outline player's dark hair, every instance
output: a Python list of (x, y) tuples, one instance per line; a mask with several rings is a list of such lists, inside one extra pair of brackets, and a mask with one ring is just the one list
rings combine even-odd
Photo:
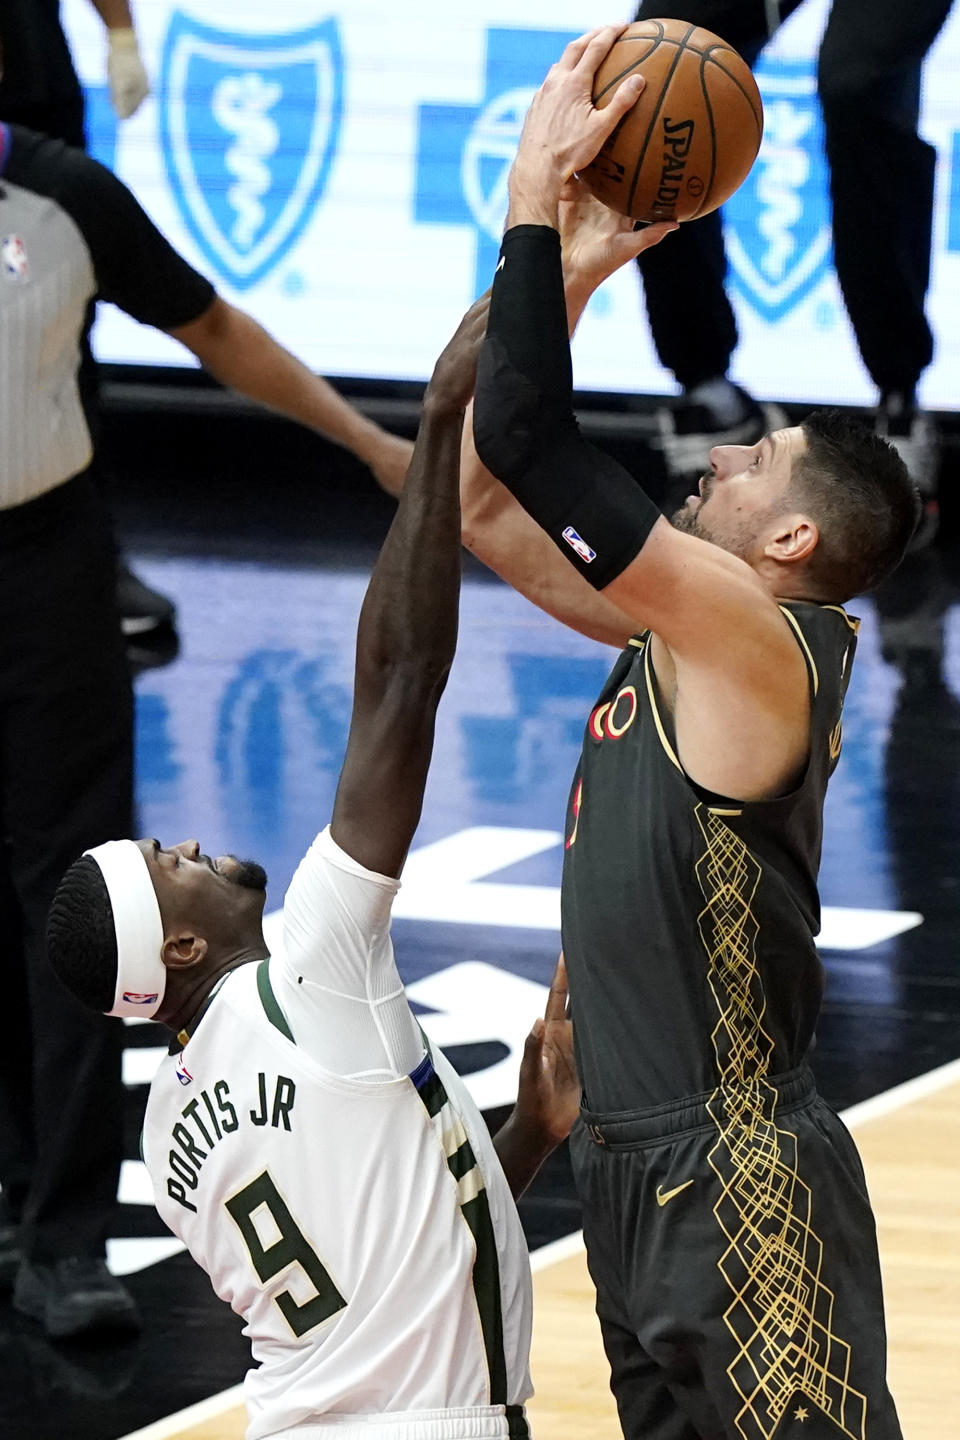
[(919, 496), (904, 463), (894, 447), (859, 417), (836, 410), (815, 410), (802, 423), (807, 448), (795, 463), (790, 485), (791, 498), (808, 507), (820, 530), (819, 542), (807, 566), (815, 600), (840, 603), (879, 584), (899, 563), (915, 529), (920, 511)]
[(106, 1012), (113, 1006), (115, 993), (118, 958), (113, 912), (106, 885), (98, 863), (91, 856), (83, 856), (70, 866), (60, 883), (49, 911), (46, 934), (47, 952), (51, 967), (62, 982), (83, 1004), (96, 1011)]

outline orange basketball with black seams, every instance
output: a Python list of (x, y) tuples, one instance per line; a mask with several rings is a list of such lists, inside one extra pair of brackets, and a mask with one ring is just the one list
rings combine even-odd
[(615, 211), (645, 222), (695, 219), (721, 206), (745, 180), (759, 151), (763, 125), (762, 101), (752, 73), (740, 55), (719, 37), (686, 21), (654, 18), (630, 25), (613, 45), (596, 73), (593, 100), (602, 109), (625, 78), (639, 72), (646, 80), (645, 88), (592, 163), (579, 173), (594, 195)]

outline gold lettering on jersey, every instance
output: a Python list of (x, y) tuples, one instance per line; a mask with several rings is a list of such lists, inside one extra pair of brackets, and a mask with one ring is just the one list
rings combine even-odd
[(610, 702), (605, 702), (594, 710), (591, 715), (588, 722), (588, 730), (594, 740), (601, 741), (603, 738), (603, 724), (604, 718), (610, 708)]
[(598, 742), (605, 738), (613, 740), (619, 739), (633, 724), (637, 714), (638, 706), (636, 688), (632, 685), (626, 685), (620, 689), (612, 702), (605, 702), (594, 709), (588, 721), (588, 734)]
[(574, 818), (574, 823), (572, 831), (565, 843), (565, 849), (569, 850), (575, 843), (577, 836), (582, 799), (583, 782), (581, 778), (578, 782), (572, 804), (572, 810)]
[[(606, 720), (606, 732), (610, 739), (619, 739), (628, 730), (635, 720), (637, 712), (637, 698), (636, 689), (631, 685), (627, 685), (620, 690), (610, 710)], [(623, 700), (627, 701), (625, 710), (619, 703)]]
[(842, 716), (831, 732), (829, 738), (829, 751), (831, 759), (835, 761), (839, 758), (842, 748)]
[[(209, 1090), (203, 1089), (180, 1112), (180, 1119), (172, 1126), (165, 1193), (183, 1208), (197, 1214), (197, 1207), (189, 1197), (197, 1189), (203, 1164), (211, 1152), (224, 1138), (240, 1129), (238, 1111), (231, 1099), (228, 1082), (221, 1079)], [(264, 1072), (258, 1072), (256, 1077), (257, 1105), (252, 1108), (241, 1108), (240, 1114), (246, 1113), (252, 1125), (290, 1132), (296, 1089), (294, 1080), (282, 1075), (268, 1078)]]

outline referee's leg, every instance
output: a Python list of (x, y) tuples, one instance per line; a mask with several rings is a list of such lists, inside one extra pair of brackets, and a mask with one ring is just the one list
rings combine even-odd
[(30, 1259), (50, 1263), (69, 1256), (101, 1256), (114, 1209), (122, 1146), (123, 1090), (121, 1080), (122, 1024), (88, 1014), (60, 985), (46, 963), (44, 932), (49, 903), (65, 868), (88, 846), (129, 834), (132, 827), (132, 700), (114, 596), (112, 547), (98, 500), (85, 480), (70, 482), (78, 502), (51, 524), (23, 530), (3, 546), (0, 596), (6, 629), (0, 645), (4, 692), (0, 757), (0, 796), (10, 884), (22, 918), (22, 963), (28, 992), (29, 1073), (12, 1073), (0, 1065), (0, 1105), (32, 1091), (34, 1134), (31, 1178), (22, 1213), (24, 1248)]

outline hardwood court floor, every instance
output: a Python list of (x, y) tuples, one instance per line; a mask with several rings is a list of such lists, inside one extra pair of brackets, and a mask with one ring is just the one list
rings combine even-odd
[[(887, 1305), (890, 1386), (897, 1401), (905, 1440), (945, 1440), (960, 1409), (960, 1368), (955, 1360), (960, 1339), (960, 1061), (851, 1110), (845, 1115), (862, 1155), (877, 1218)], [(573, 1236), (534, 1255), (535, 1310), (532, 1370), (537, 1393), (529, 1408), (536, 1440), (616, 1440), (620, 1433), (594, 1312), (592, 1290), (582, 1249)], [(202, 1422), (162, 1430), (170, 1440), (242, 1440), (245, 1425), (243, 1407), (236, 1405)], [(150, 1427), (127, 1440), (160, 1440), (160, 1427)]]

